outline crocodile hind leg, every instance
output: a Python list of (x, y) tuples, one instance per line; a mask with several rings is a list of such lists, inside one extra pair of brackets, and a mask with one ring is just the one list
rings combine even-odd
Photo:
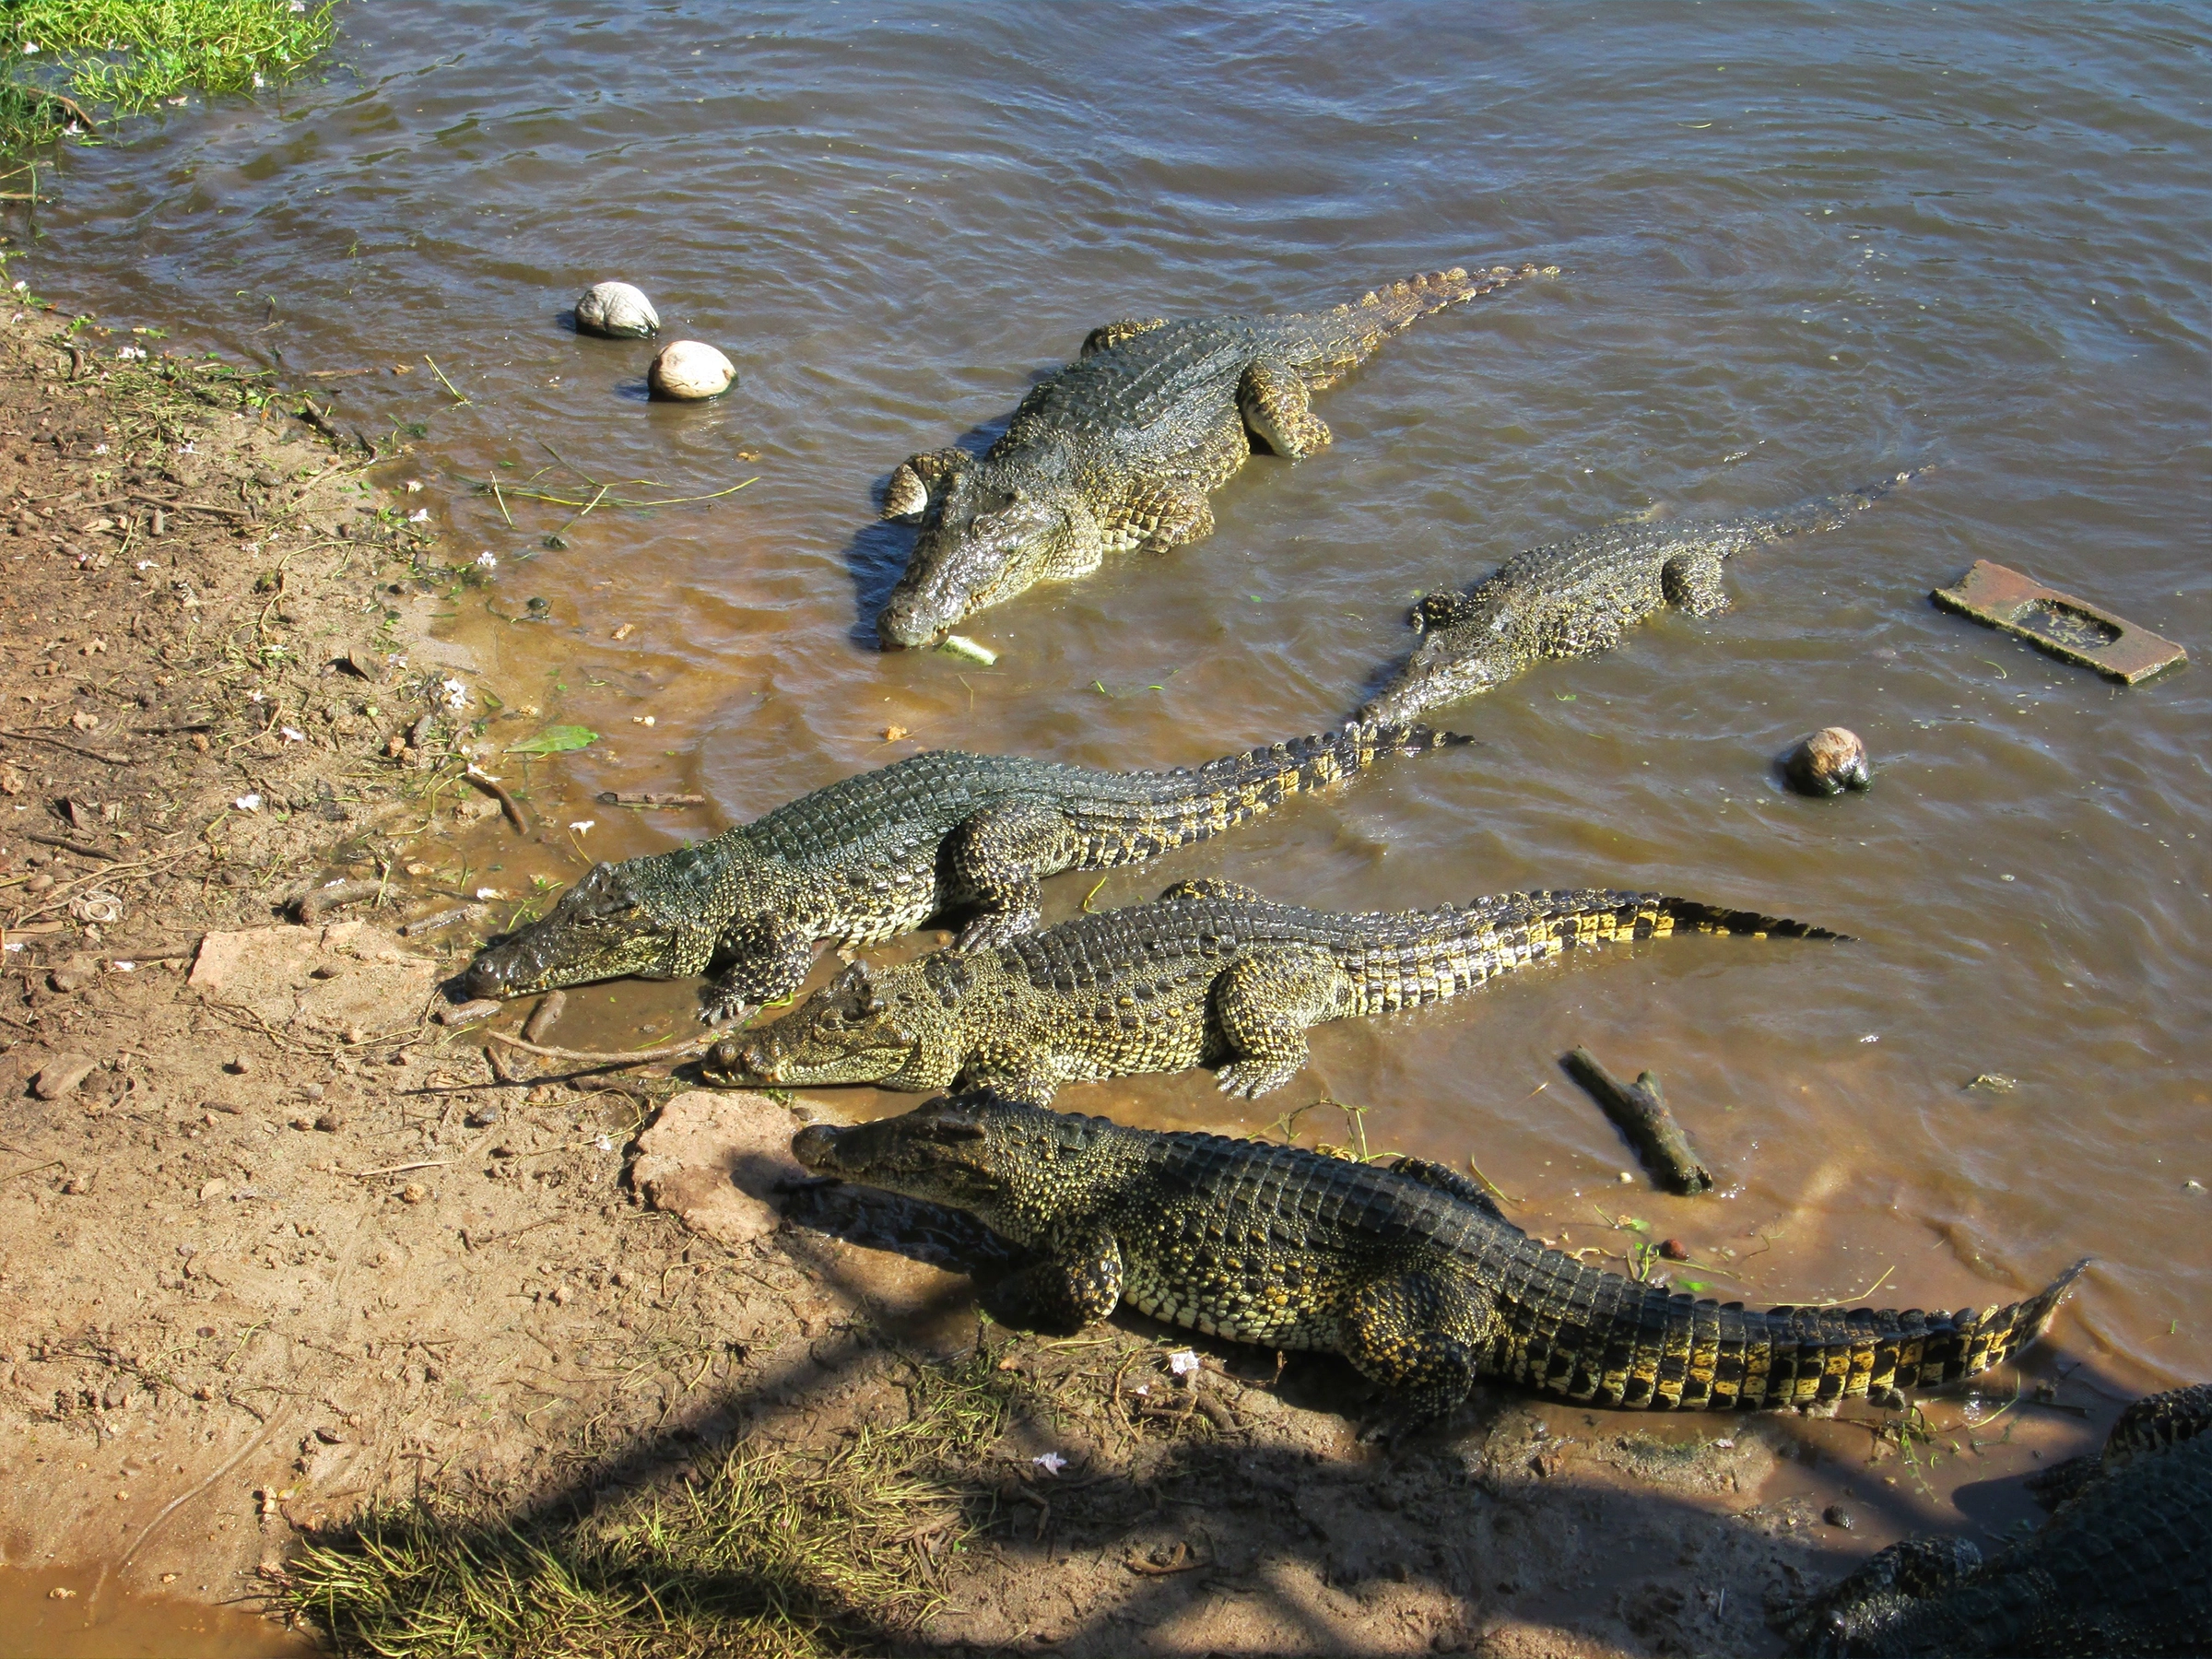
[(1167, 318), (1142, 318), (1138, 319), (1121, 319), (1097, 326), (1086, 336), (1079, 352), (1079, 359), (1085, 359), (1111, 349), (1130, 338), (1165, 325)]
[(967, 465), (970, 457), (956, 447), (912, 455), (893, 471), (887, 485), (881, 515), (882, 519), (919, 524), (935, 500), (941, 494), (944, 482), (953, 472)]
[(1354, 986), (1332, 957), (1324, 952), (1294, 948), (1271, 950), (1238, 960), (1223, 973), (1213, 993), (1213, 1016), (1225, 1046), (1233, 1057), (1218, 1070), (1220, 1089), (1253, 1098), (1288, 1083), (1310, 1060), (1306, 1028), (1350, 1011)]
[(1294, 461), (1303, 459), (1330, 444), (1333, 437), (1327, 425), (1311, 412), (1309, 388), (1301, 373), (1286, 363), (1264, 359), (1253, 362), (1245, 371), (1239, 391), (1239, 404), (1245, 424), (1276, 453)]
[(1040, 800), (1016, 800), (998, 804), (973, 814), (947, 835), (940, 855), (941, 889), (959, 900), (971, 901), (977, 909), (960, 931), (957, 947), (968, 951), (997, 946), (1035, 929), (1040, 920), (1040, 878), (1071, 867), (1081, 851), (1076, 829), (1063, 813)]
[(1732, 606), (1724, 587), (1721, 559), (1713, 553), (1683, 553), (1667, 559), (1661, 568), (1662, 591), (1669, 603), (1695, 617), (1709, 617), (1725, 612)]
[(1416, 1425), (1447, 1416), (1465, 1400), (1476, 1378), (1496, 1319), (1494, 1312), (1456, 1275), (1422, 1268), (1370, 1280), (1356, 1291), (1341, 1323), (1339, 1344), (1345, 1358), (1366, 1377), (1392, 1391), (1394, 1405), (1404, 1424)]
[(1003, 1312), (1018, 1320), (1073, 1331), (1109, 1317), (1119, 1303), (1123, 1288), (1123, 1260), (1117, 1239), (1102, 1230), (1048, 1240), (1042, 1258), (1007, 1277), (994, 1288), (988, 1299), (994, 1314)]

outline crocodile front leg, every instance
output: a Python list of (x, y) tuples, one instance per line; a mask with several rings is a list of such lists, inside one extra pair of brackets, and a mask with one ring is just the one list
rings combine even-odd
[(1253, 1098), (1286, 1084), (1309, 1063), (1310, 1048), (1304, 1032), (1310, 1025), (1350, 1012), (1354, 990), (1351, 980), (1325, 952), (1300, 949), (1275, 949), (1242, 959), (1225, 971), (1213, 990), (1213, 1014), (1224, 1044), (1233, 1057), (1218, 1072), (1220, 1090)]
[(718, 1025), (743, 1016), (751, 1008), (789, 998), (795, 992), (813, 964), (818, 940), (812, 930), (771, 914), (742, 915), (726, 926), (717, 939), (715, 957), (732, 959), (709, 982), (700, 1018), (703, 1022)]
[(1497, 1315), (1455, 1275), (1421, 1269), (1369, 1281), (1355, 1293), (1341, 1325), (1340, 1347), (1346, 1359), (1365, 1376), (1392, 1391), (1394, 1406), (1406, 1426), (1418, 1425), (1447, 1416), (1464, 1401), (1473, 1385)]
[(1727, 611), (1732, 606), (1723, 582), (1722, 560), (1712, 553), (1684, 553), (1665, 560), (1661, 569), (1661, 590), (1669, 603), (1695, 617), (1710, 617)]
[(1079, 1230), (1046, 1241), (1043, 1259), (1009, 1276), (994, 1288), (990, 1299), (994, 1315), (1003, 1308), (1018, 1323), (1035, 1323), (1072, 1332), (1109, 1317), (1121, 1300), (1124, 1279), (1123, 1257), (1116, 1237), (1103, 1230)]
[(940, 854), (940, 888), (955, 901), (972, 901), (977, 910), (960, 931), (956, 947), (967, 951), (994, 947), (1034, 930), (1040, 922), (1040, 878), (1070, 868), (1081, 850), (1077, 831), (1065, 815), (1041, 800), (1014, 800), (994, 805), (968, 818), (949, 832)]
[(955, 471), (967, 465), (971, 457), (955, 447), (913, 455), (893, 471), (888, 483), (880, 516), (887, 521), (921, 522), (932, 503), (941, 495), (944, 481)]
[(1311, 411), (1309, 388), (1302, 375), (1288, 364), (1262, 358), (1246, 370), (1239, 388), (1239, 406), (1246, 425), (1277, 454), (1294, 461), (1301, 460), (1327, 446), (1333, 441), (1329, 427)]
[(1158, 553), (1209, 536), (1215, 529), (1215, 517), (1206, 493), (1186, 481), (1160, 478), (1140, 485), (1121, 500), (1104, 528), (1107, 541), (1128, 551)]

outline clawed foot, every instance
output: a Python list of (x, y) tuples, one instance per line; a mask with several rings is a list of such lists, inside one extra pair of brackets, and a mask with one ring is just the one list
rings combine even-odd
[(753, 1010), (753, 1006), (747, 1001), (741, 992), (712, 985), (702, 995), (702, 1005), (697, 1018), (701, 1023), (714, 1029), (721, 1029), (744, 1018)]
[(1036, 930), (1041, 921), (1041, 912), (1034, 907), (1019, 911), (988, 912), (974, 917), (964, 925), (956, 940), (956, 949), (970, 951), (996, 947)]
[(1218, 1088), (1223, 1093), (1236, 1094), (1252, 1099), (1283, 1086), (1296, 1075), (1299, 1067), (1289, 1064), (1241, 1059), (1224, 1065), (1218, 1073)]

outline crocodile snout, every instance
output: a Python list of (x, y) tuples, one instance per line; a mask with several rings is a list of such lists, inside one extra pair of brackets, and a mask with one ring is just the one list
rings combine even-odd
[(835, 1172), (827, 1168), (832, 1160), (835, 1143), (841, 1133), (840, 1128), (825, 1124), (815, 1124), (803, 1128), (794, 1135), (792, 1145), (793, 1155), (803, 1167), (814, 1173)]

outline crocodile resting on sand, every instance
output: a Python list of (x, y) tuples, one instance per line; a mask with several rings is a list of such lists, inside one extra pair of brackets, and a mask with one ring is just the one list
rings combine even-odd
[(1340, 914), (1276, 903), (1231, 882), (1209, 880), (1171, 886), (1157, 902), (1091, 913), (988, 950), (948, 949), (886, 969), (857, 961), (775, 1025), (718, 1044), (712, 1059), (738, 1079), (791, 1086), (864, 1082), (916, 1093), (964, 1083), (1043, 1104), (1064, 1082), (1218, 1065), (1221, 1088), (1254, 1097), (1287, 1083), (1308, 1061), (1307, 1028), (1318, 1022), (1435, 1002), (1578, 945), (1646, 938), (1684, 931), (1840, 938), (1803, 924), (1663, 896), (1597, 889), (1503, 895), (1428, 912)]
[(955, 1207), (1037, 1255), (998, 1294), (1044, 1322), (1069, 1327), (1106, 1317), (1120, 1304), (1213, 1335), (1279, 1348), (1335, 1350), (1394, 1395), (1414, 1423), (1451, 1413), (1477, 1379), (1497, 1378), (1586, 1404), (1656, 1409), (1831, 1408), (1847, 1397), (1898, 1403), (1901, 1389), (1936, 1387), (1985, 1370), (2036, 1337), (2080, 1266), (2016, 1305), (1951, 1312), (1781, 1307), (1763, 1313), (1683, 1294), (1586, 1265), (1526, 1236), (1472, 1181), (1442, 1166), (1406, 1158), (1386, 1168), (1267, 1142), (1138, 1130), (978, 1093), (935, 1100), (904, 1115), (845, 1128), (816, 1124), (796, 1135), (793, 1152), (809, 1171)]
[(996, 944), (1037, 926), (1040, 878), (1063, 871), (1133, 865), (1220, 833), (1285, 800), (1363, 771), (1386, 756), (1468, 743), (1451, 733), (1357, 725), (1163, 773), (1108, 771), (1018, 758), (930, 750), (827, 786), (700, 844), (593, 867), (545, 918), (484, 947), (461, 978), (469, 994), (514, 996), (626, 974), (665, 979), (718, 970), (705, 1017), (719, 1019), (789, 995), (803, 982), (821, 941), (854, 945), (883, 940), (947, 911), (968, 912), (960, 941), (971, 947)]
[(1717, 616), (1731, 606), (1722, 582), (1723, 561), (1739, 552), (1791, 535), (1835, 528), (1904, 482), (1929, 469), (1924, 467), (1851, 491), (1728, 519), (1657, 521), (1647, 515), (1618, 522), (1563, 544), (1525, 549), (1470, 591), (1430, 594), (1415, 606), (1408, 624), (1425, 637), (1385, 689), (1367, 704), (1359, 718), (1394, 721), (1490, 689), (1544, 659), (1595, 655), (1616, 647), (1626, 629), (1670, 603), (1697, 617)]
[(2100, 1454), (2071, 1460), (2033, 1477), (2030, 1487), (2053, 1513), (2041, 1529), (1984, 1559), (1965, 1538), (1919, 1537), (1890, 1546), (1808, 1605), (1790, 1624), (1793, 1651), (1826, 1659), (1849, 1656), (2100, 1656), (2200, 1655), (2212, 1650), (2212, 1382), (2138, 1399), (2123, 1413)]
[(1327, 387), (1421, 315), (1558, 267), (1456, 269), (1404, 281), (1323, 312), (1267, 316), (1125, 320), (1101, 325), (1085, 340), (1081, 357), (1033, 388), (1004, 433), (980, 460), (955, 447), (912, 456), (891, 474), (882, 515), (923, 526), (906, 570), (877, 619), (887, 646), (929, 645), (971, 613), (1011, 598), (1037, 582), (1088, 575), (1109, 552), (1159, 551), (1205, 537), (1215, 527), (1207, 495), (1230, 480), (1252, 452), (1249, 433), (1294, 462), (1324, 448), (1332, 434), (1308, 406), (1311, 392)]

